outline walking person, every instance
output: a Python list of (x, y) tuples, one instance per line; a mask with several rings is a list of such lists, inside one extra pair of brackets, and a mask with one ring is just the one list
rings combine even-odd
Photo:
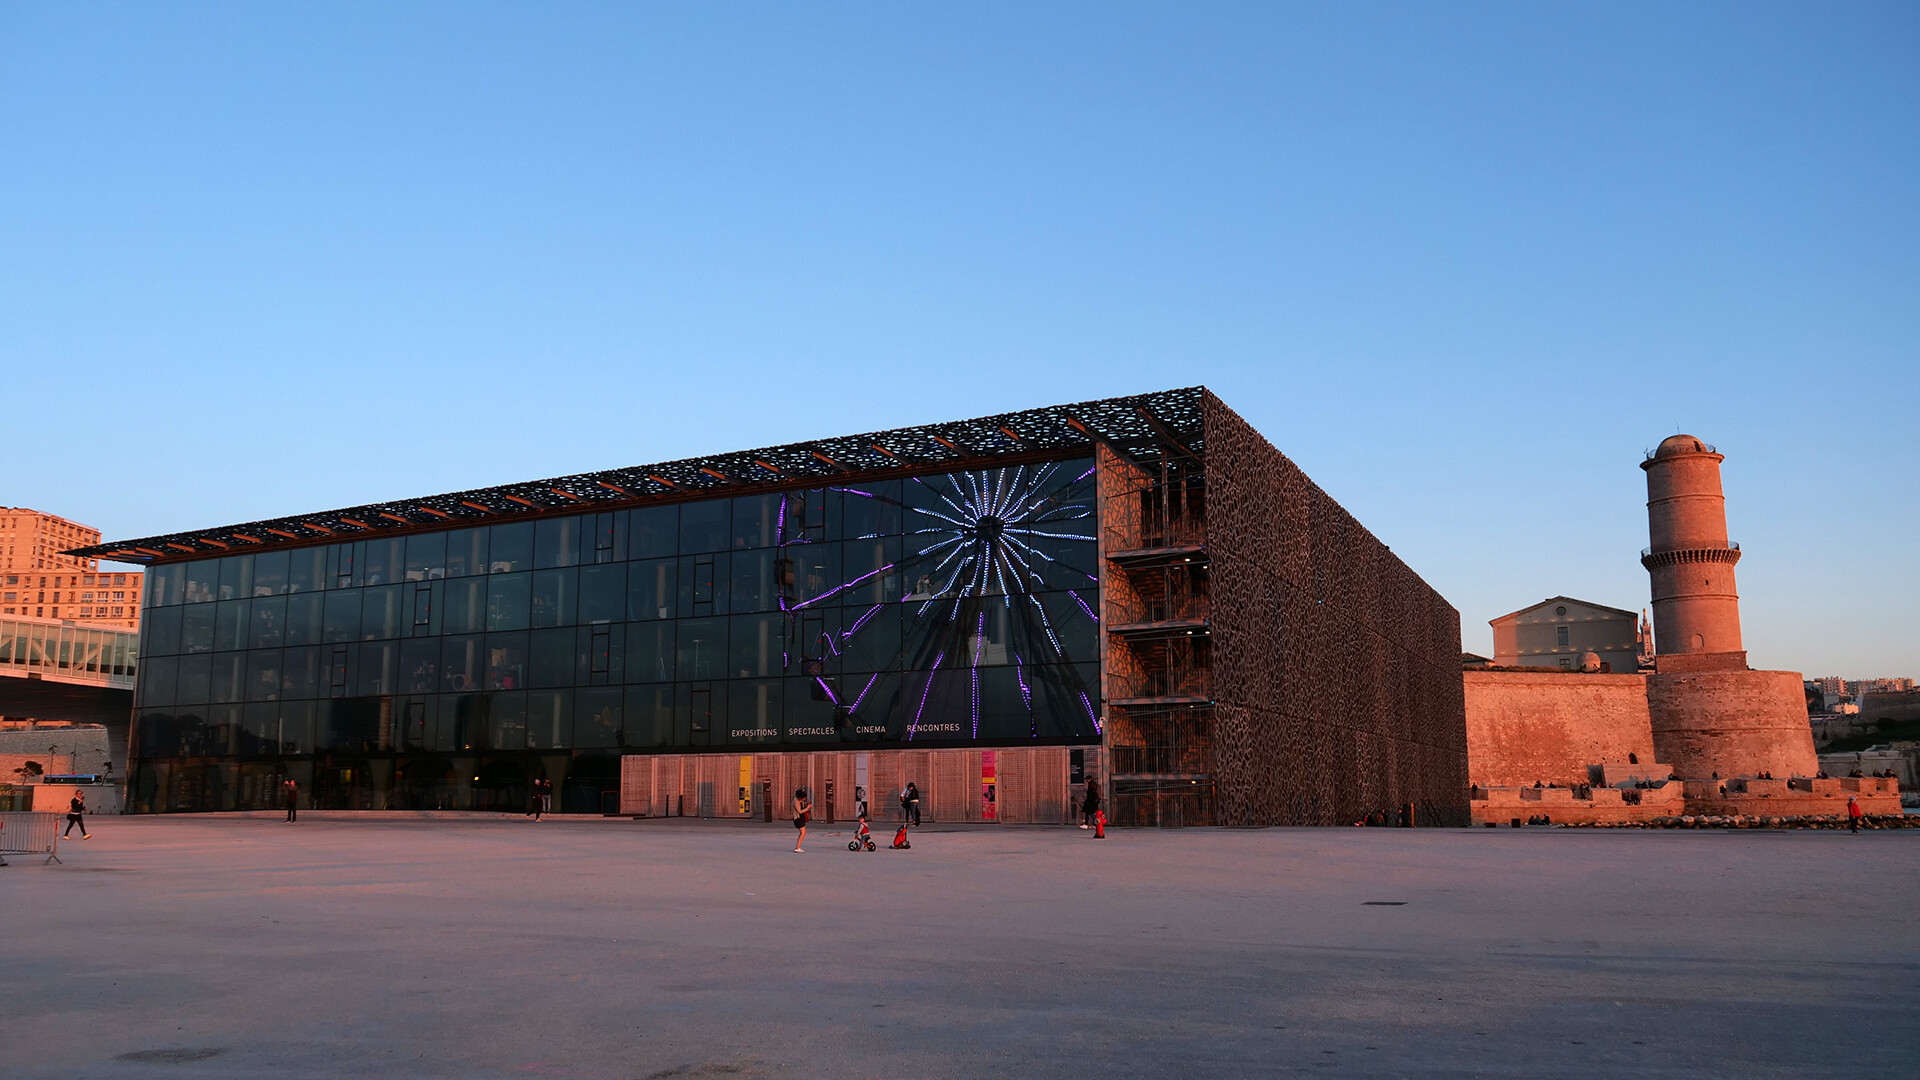
[(1082, 804), (1083, 822), (1079, 827), (1085, 829), (1093, 827), (1095, 814), (1100, 810), (1100, 790), (1097, 780), (1089, 779), (1086, 783), (1084, 796)]
[(552, 814), (552, 801), (553, 785), (552, 780), (544, 777), (541, 781), (541, 809), (544, 814)]
[(540, 821), (543, 807), (542, 788), (543, 780), (536, 778), (530, 782), (526, 816), (536, 821)]
[(909, 781), (902, 795), (905, 816), (912, 826), (917, 827), (921, 826), (921, 814), (920, 810), (921, 796), (916, 783)]
[(80, 827), (83, 840), (90, 837), (84, 822), (84, 815), (87, 811), (83, 793), (76, 791), (70, 802), (69, 810), (66, 816), (66, 828), (62, 838), (69, 836), (72, 830), (76, 825)]
[(288, 777), (283, 782), (281, 786), (286, 815), (283, 823), (295, 823), (297, 819), (298, 789), (296, 781), (292, 777)]
[(1850, 832), (1858, 833), (1863, 815), (1863, 811), (1856, 801), (1856, 797), (1850, 795), (1847, 804), (1847, 810)]
[(794, 797), (794, 825), (797, 831), (795, 853), (803, 852), (804, 839), (811, 812), (811, 802), (806, 788), (796, 790)]

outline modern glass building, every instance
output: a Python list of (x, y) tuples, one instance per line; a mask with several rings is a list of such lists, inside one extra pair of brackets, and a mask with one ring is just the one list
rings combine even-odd
[(951, 817), (1059, 821), (1085, 777), (1107, 775), (1120, 785), (1122, 819), (1217, 821), (1210, 649), (1204, 391), (1186, 390), (801, 444), (102, 545), (79, 553), (148, 563), (128, 801), (137, 812), (270, 808), (291, 776), (318, 808), (520, 810), (535, 777), (554, 781), (559, 811), (737, 815), (763, 812), (769, 792), (838, 782), (843, 814), (853, 785), (885, 790), (915, 776), (932, 809)]

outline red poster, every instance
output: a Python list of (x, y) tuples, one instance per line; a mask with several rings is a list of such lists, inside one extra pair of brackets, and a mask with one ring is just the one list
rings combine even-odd
[(996, 792), (996, 752), (991, 750), (982, 751), (982, 805), (981, 818), (985, 821), (997, 821)]

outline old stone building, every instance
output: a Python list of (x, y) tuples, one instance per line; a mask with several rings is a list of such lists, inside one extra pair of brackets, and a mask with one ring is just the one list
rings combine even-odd
[[(1580, 664), (1536, 665), (1533, 671), (1470, 670), (1463, 673), (1474, 819), (1489, 822), (1544, 816), (1557, 821), (1617, 821), (1687, 812), (1772, 815), (1841, 813), (1850, 795), (1876, 813), (1899, 813), (1898, 782), (1872, 777), (1827, 779), (1819, 775), (1800, 672), (1750, 670), (1742, 642), (1734, 568), (1742, 552), (1727, 536), (1719, 467), (1725, 456), (1692, 436), (1675, 435), (1646, 458), (1650, 544), (1640, 555), (1652, 581), (1654, 648), (1653, 671), (1576, 671)], [(1495, 621), (1498, 661), (1528, 656), (1521, 628), (1577, 625), (1578, 601), (1556, 598)], [(1503, 619), (1510, 623), (1508, 639), (1498, 637)], [(1540, 620), (1542, 609), (1564, 623)]]

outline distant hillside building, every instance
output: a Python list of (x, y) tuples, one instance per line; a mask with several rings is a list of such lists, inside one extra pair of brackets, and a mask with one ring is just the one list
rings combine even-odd
[(1598, 656), (1599, 672), (1630, 673), (1638, 670), (1640, 656), (1645, 652), (1645, 635), (1638, 616), (1633, 612), (1558, 595), (1490, 621), (1494, 635), (1496, 667), (1537, 667), (1583, 670), (1582, 656), (1590, 651)]

